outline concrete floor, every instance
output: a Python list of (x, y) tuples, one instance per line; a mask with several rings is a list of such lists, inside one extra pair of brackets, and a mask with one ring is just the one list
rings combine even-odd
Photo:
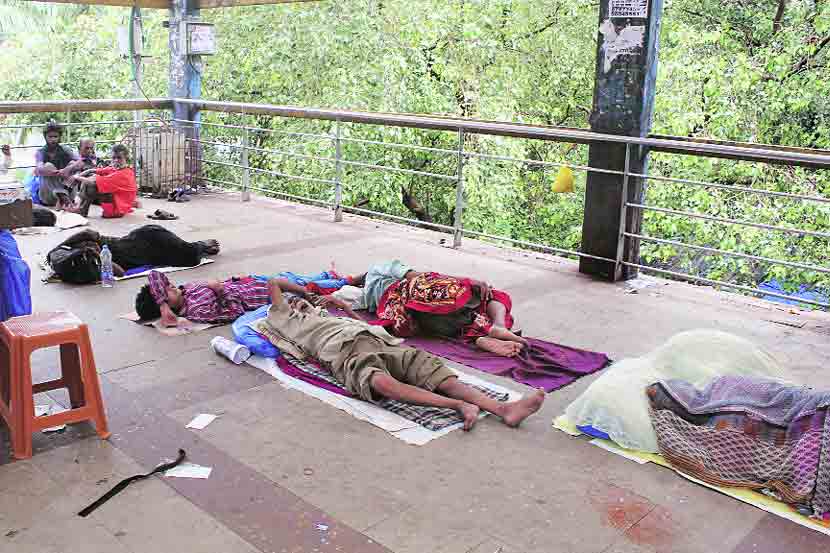
[[(282, 387), (262, 372), (224, 362), (207, 348), (213, 335), (231, 336), (228, 326), (180, 338), (168, 338), (116, 316), (129, 310), (141, 280), (122, 281), (112, 290), (41, 283), (37, 260), (69, 232), (17, 239), (32, 268), (35, 310), (70, 309), (90, 325), (113, 437), (102, 443), (86, 425), (71, 426), (64, 434), (37, 435), (33, 459), (9, 463), (7, 445), (0, 448), (0, 553), (95, 552), (342, 552), (551, 553), (639, 553), (824, 551), (830, 549), (829, 538), (703, 488), (656, 466), (640, 466), (552, 429), (550, 421), (594, 379), (590, 377), (549, 395), (542, 412), (514, 431), (489, 417), (468, 434), (457, 431), (421, 447), (410, 446), (321, 402)], [(359, 273), (372, 262), (399, 257), (416, 267), (485, 278), (514, 296), (514, 312), (526, 334), (622, 357), (642, 354), (681, 330), (709, 327), (733, 332), (764, 345), (805, 384), (830, 386), (830, 373), (823, 367), (830, 351), (830, 318), (683, 284), (659, 281), (633, 295), (623, 285), (595, 282), (579, 274), (571, 261), (468, 241), (457, 252), (440, 244), (445, 235), (354, 217), (335, 225), (328, 211), (262, 199), (243, 205), (230, 196), (203, 196), (179, 205), (147, 200), (145, 209), (120, 221), (102, 220), (93, 213), (92, 226), (106, 234), (121, 234), (146, 222), (145, 214), (160, 206), (178, 213), (181, 219), (164, 224), (187, 239), (218, 238), (224, 249), (215, 264), (174, 276), (189, 279), (290, 270), (305, 272), (326, 268), (332, 259), (344, 273)], [(179, 447), (185, 448), (192, 462), (214, 467), (210, 480), (152, 478), (133, 485), (86, 519), (74, 514), (122, 478), (149, 469), (165, 458), (174, 458)], [(35, 355), (36, 378), (42, 380), (55, 372), (56, 352)], [(200, 412), (222, 414), (204, 431), (185, 430), (185, 423)], [(62, 391), (36, 401), (67, 404)], [(497, 378), (500, 384), (520, 390), (523, 386)]]

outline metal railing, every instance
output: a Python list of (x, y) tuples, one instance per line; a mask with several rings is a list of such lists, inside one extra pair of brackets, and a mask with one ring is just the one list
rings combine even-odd
[[(830, 275), (830, 267), (803, 261), (795, 251), (788, 259), (680, 240), (675, 236), (655, 236), (642, 231), (626, 231), (626, 221), (649, 213), (667, 217), (758, 230), (770, 236), (779, 235), (830, 241), (830, 228), (803, 228), (657, 205), (644, 201), (622, 201), (616, 256), (598, 256), (575, 249), (465, 226), (465, 200), (469, 191), (465, 174), (472, 163), (514, 164), (539, 170), (567, 167), (578, 172), (617, 175), (622, 179), (622, 198), (627, 198), (632, 178), (658, 187), (660, 183), (740, 194), (748, 194), (769, 199), (830, 205), (830, 198), (820, 193), (808, 194), (666, 175), (631, 171), (630, 160), (644, 150), (663, 155), (686, 155), (813, 170), (830, 168), (830, 152), (792, 148), (670, 137), (631, 137), (601, 134), (584, 130), (426, 116), (330, 110), (254, 104), (175, 99), (179, 103), (201, 112), (197, 121), (170, 120), (188, 133), (188, 163), (201, 167), (195, 177), (206, 183), (239, 190), (245, 202), (253, 191), (331, 208), (335, 222), (342, 220), (344, 212), (379, 217), (453, 234), (453, 245), (458, 248), (466, 236), (513, 244), (519, 247), (571, 257), (592, 259), (679, 279), (828, 309), (828, 303), (677, 270), (673, 267), (650, 266), (641, 260), (626, 260), (623, 256), (624, 247), (630, 240), (747, 262)], [(423, 220), (345, 202), (350, 176), (363, 172), (429, 179), (436, 188), (447, 192), (452, 211), (451, 224)], [(624, 144), (627, 162), (620, 172), (562, 160), (534, 159), (467, 146), (471, 140), (495, 139), (560, 142), (577, 145)], [(95, 111), (97, 106), (104, 110), (169, 109), (173, 101), (159, 99), (146, 102), (84, 101), (75, 109), (62, 102), (36, 103), (0, 103), (0, 113)], [(452, 172), (415, 169), (354, 156), (355, 147), (375, 147), (384, 152), (414, 152), (439, 158)], [(455, 135), (454, 148), (372, 139), (354, 130), (380, 128)], [(317, 197), (282, 186), (289, 180), (323, 187)], [(252, 143), (252, 138), (265, 136), (304, 141), (301, 145), (278, 143), (278, 147), (269, 147), (277, 139), (261, 140), (259, 146)], [(326, 124), (326, 132), (307, 132), (290, 125), (314, 122)], [(271, 128), (249, 121), (253, 118), (291, 123), (280, 128)], [(440, 187), (440, 182), (454, 186), (450, 192)], [(287, 159), (294, 163), (290, 169), (283, 169)], [(263, 176), (270, 180), (265, 185), (257, 185)], [(314, 151), (297, 151), (311, 144)]]

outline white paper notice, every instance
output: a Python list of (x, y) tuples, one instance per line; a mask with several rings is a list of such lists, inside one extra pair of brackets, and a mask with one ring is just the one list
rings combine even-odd
[(186, 428), (191, 428), (200, 430), (203, 429), (217, 418), (217, 415), (209, 414), (200, 414), (197, 416), (187, 424)]
[(188, 463), (184, 463), (176, 467), (170, 469), (165, 472), (165, 476), (170, 477), (189, 478), (208, 479), (212, 471), (212, 467), (206, 467)]
[(610, 0), (609, 13), (609, 17), (614, 18), (648, 18), (648, 0)]

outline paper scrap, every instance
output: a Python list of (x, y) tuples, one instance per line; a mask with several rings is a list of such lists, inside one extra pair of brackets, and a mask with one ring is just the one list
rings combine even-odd
[(186, 425), (186, 428), (191, 428), (199, 430), (203, 429), (211, 423), (217, 418), (217, 415), (209, 414), (200, 414), (197, 416)]
[(51, 414), (52, 405), (35, 405), (35, 417), (45, 416)]
[(589, 442), (589, 443), (630, 460), (637, 462), (639, 464), (645, 464), (649, 462), (649, 460), (629, 453), (622, 448), (616, 446), (608, 442), (608, 440), (594, 439)]
[(165, 476), (170, 477), (189, 478), (208, 479), (212, 471), (212, 467), (206, 467), (190, 463), (184, 463), (176, 467), (170, 469), (165, 472)]
[(326, 531), (330, 528), (329, 527), (328, 525), (318, 523), (318, 524), (315, 525), (316, 529), (320, 531)]

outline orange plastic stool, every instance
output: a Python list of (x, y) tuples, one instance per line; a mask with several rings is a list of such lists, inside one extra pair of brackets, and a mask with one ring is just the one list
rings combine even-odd
[[(19, 460), (32, 457), (32, 433), (50, 427), (89, 420), (94, 422), (98, 435), (104, 440), (110, 436), (87, 326), (72, 313), (60, 311), (12, 318), (0, 324), (0, 413), (10, 429), (13, 456)], [(33, 385), (30, 359), (33, 351), (41, 348), (60, 346), (61, 378)], [(52, 415), (35, 417), (33, 394), (67, 387), (69, 393), (71, 409)]]

